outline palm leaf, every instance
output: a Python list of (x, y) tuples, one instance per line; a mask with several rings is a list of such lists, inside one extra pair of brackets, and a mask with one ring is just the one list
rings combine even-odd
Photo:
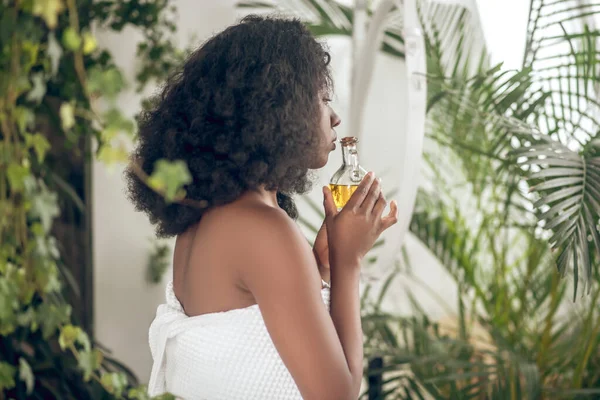
[[(354, 19), (354, 9), (333, 0), (293, 0), (249, 1), (241, 0), (236, 3), (236, 7), (245, 12), (255, 12), (280, 13), (300, 18), (304, 21), (311, 32), (316, 36), (333, 35), (339, 35), (352, 36)], [(384, 22), (385, 26), (382, 40), (379, 48), (383, 52), (395, 57), (404, 58), (404, 43), (402, 31), (402, 15), (395, 7), (386, 17)], [(368, 17), (372, 17), (373, 11), (367, 10)]]
[[(497, 113), (495, 109), (487, 112), (477, 109), (481, 96), (459, 88), (450, 88), (443, 83), (444, 96), (430, 111), (435, 118), (429, 124), (429, 133), (435, 137), (450, 136), (445, 143), (453, 146), (463, 163), (463, 170), (467, 179), (478, 187), (484, 187), (492, 170), (499, 178), (503, 172), (520, 179), (528, 177), (532, 192), (542, 195), (532, 201), (540, 221), (545, 221), (545, 228), (555, 232), (550, 241), (554, 249), (563, 249), (569, 245), (570, 251), (560, 253), (564, 256), (558, 259), (558, 268), (561, 273), (570, 270), (579, 275), (577, 266), (582, 268), (584, 284), (592, 275), (593, 256), (590, 260), (589, 254), (599, 253), (600, 249), (596, 244), (598, 235), (596, 226), (600, 213), (600, 171), (598, 157), (588, 149), (577, 152), (558, 141), (535, 132), (535, 128), (513, 117)], [(492, 86), (485, 87), (486, 78), (482, 78), (479, 90), (483, 93), (492, 93), (497, 89)], [(486, 156), (482, 158), (473, 154), (472, 147), (483, 149), (477, 154)], [(519, 169), (509, 160), (518, 160)], [(504, 157), (508, 162), (498, 163)], [(523, 78), (515, 75), (517, 81)], [(515, 151), (515, 138), (518, 144)], [(508, 205), (513, 202), (508, 198)], [(593, 241), (590, 245), (588, 237)]]
[[(538, 194), (540, 199), (535, 203), (535, 207), (544, 207), (548, 209), (540, 215), (540, 221), (544, 221), (546, 229), (552, 230), (554, 234), (550, 240), (554, 249), (560, 251), (561, 256), (557, 259), (558, 269), (562, 273), (572, 267), (575, 276), (579, 276), (579, 266), (583, 272), (583, 280), (589, 291), (593, 265), (589, 253), (600, 253), (596, 222), (600, 216), (600, 208), (597, 199), (600, 199), (600, 175), (595, 164), (599, 158), (581, 155), (556, 141), (543, 137), (543, 143), (519, 149), (512, 154), (522, 159), (520, 165), (535, 166), (541, 169), (532, 174), (530, 180), (530, 190)], [(574, 291), (576, 296), (578, 282), (576, 278)], [(594, 240), (588, 242), (588, 236)]]
[[(484, 41), (479, 40), (483, 34), (478, 16), (473, 14), (468, 8), (458, 4), (446, 4), (435, 1), (420, 1), (418, 5), (419, 16), (424, 31), (427, 50), (428, 74), (432, 76), (454, 77), (458, 79), (465, 77), (469, 77), (474, 73), (488, 67), (489, 59)], [(473, 60), (479, 60), (476, 64)]]
[(547, 113), (539, 115), (540, 129), (545, 132), (553, 132), (563, 141), (585, 142), (596, 136), (600, 106), (598, 102), (599, 76), (596, 42), (599, 32), (594, 25), (594, 20), (600, 13), (600, 5), (583, 0), (576, 1), (532, 0), (528, 26), (528, 38), (524, 61), (524, 66), (530, 67), (536, 75), (537, 87), (552, 94), (549, 100)]

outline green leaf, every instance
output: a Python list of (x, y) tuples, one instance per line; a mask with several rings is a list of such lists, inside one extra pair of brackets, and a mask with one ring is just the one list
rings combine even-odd
[(76, 341), (79, 344), (83, 347), (84, 351), (91, 351), (91, 345), (89, 337), (86, 332), (81, 329), (80, 329), (77, 336)]
[(97, 159), (102, 162), (106, 164), (107, 166), (111, 166), (117, 163), (123, 163), (127, 161), (129, 155), (126, 149), (122, 146), (113, 146), (105, 142), (99, 150), (97, 155)]
[(56, 26), (58, 21), (58, 17), (60, 13), (64, 10), (65, 6), (62, 0), (33, 0), (33, 6), (32, 11), (33, 15), (42, 17), (45, 21), (49, 29), (53, 30)]
[(44, 136), (39, 133), (33, 134), (25, 134), (25, 141), (27, 148), (33, 148), (37, 156), (38, 162), (43, 163), (45, 156), (47, 152), (51, 147), (50, 143), (48, 141)]
[(31, 68), (38, 63), (38, 57), (40, 46), (40, 42), (28, 40), (21, 41), (21, 49), (22, 53), (21, 58), (22, 62), (21, 67), (23, 72), (30, 72)]
[(135, 129), (135, 123), (130, 119), (125, 117), (121, 111), (115, 108), (113, 108), (104, 113), (102, 117), (104, 121), (106, 121), (105, 129), (101, 132), (101, 136), (103, 141), (108, 142), (115, 138), (119, 133), (124, 133), (128, 136), (133, 136)]
[(15, 379), (14, 379), (17, 369), (13, 366), (5, 362), (0, 361), (0, 394), (5, 390), (11, 389), (15, 387)]
[(50, 60), (50, 64), (51, 70), (50, 72), (53, 77), (57, 74), (60, 61), (62, 57), (63, 51), (53, 31), (48, 34), (48, 40), (47, 55)]
[(19, 379), (25, 383), (26, 387), (26, 391), (27, 395), (31, 395), (33, 391), (34, 386), (35, 382), (35, 377), (32, 371), (31, 367), (28, 363), (24, 358), (20, 357), (19, 360)]
[[(573, 282), (573, 302), (577, 301), (576, 300), (577, 292), (579, 281), (579, 273), (578, 256), (578, 252), (576, 247), (575, 246), (572, 250), (573, 270), (573, 275), (574, 273)], [(574, 234), (576, 236), (577, 231), (575, 231)]]
[(78, 366), (82, 369), (84, 376), (84, 381), (89, 381), (95, 371), (99, 369), (101, 365), (103, 357), (102, 353), (97, 349), (92, 350), (85, 350), (79, 353), (79, 359)]
[(386, 294), (389, 289), (391, 284), (398, 274), (398, 271), (393, 271), (385, 280), (379, 293), (378, 298), (375, 304), (377, 309), (380, 309)]
[[(34, 222), (31, 226), (31, 231), (34, 235), (36, 240), (36, 247), (34, 251), (38, 256), (46, 261), (57, 260), (60, 256), (57, 246), (56, 239), (53, 237), (48, 235), (41, 222)], [(47, 263), (44, 268), (45, 271), (49, 271), (51, 270), (49, 262)]]
[(566, 198), (565, 200), (553, 206), (546, 212), (539, 216), (539, 221), (545, 220), (549, 217), (560, 212), (565, 210), (576, 203), (581, 202), (583, 195), (579, 194), (571, 197)]
[(34, 112), (30, 109), (25, 107), (16, 107), (14, 113), (18, 128), (21, 133), (25, 133), (27, 130), (27, 128), (33, 126), (35, 122), (35, 116)]
[(104, 373), (101, 378), (101, 383), (104, 388), (110, 393), (118, 397), (120, 397), (125, 389), (127, 384), (127, 379), (125, 375), (121, 373)]
[(571, 227), (576, 223), (577, 219), (572, 217), (581, 210), (581, 204), (577, 204), (564, 211), (559, 215), (548, 220), (545, 229), (552, 229), (563, 223), (566, 223), (566, 226)]
[(82, 49), (84, 54), (87, 55), (91, 54), (97, 47), (97, 41), (95, 37), (89, 32), (84, 32), (82, 36), (83, 42), (83, 49)]
[[(592, 242), (593, 242), (596, 249), (596, 253), (600, 259), (600, 228), (596, 225), (591, 213), (587, 205), (584, 205), (584, 216), (586, 220), (587, 225), (590, 229), (590, 234), (592, 238)], [(596, 229), (593, 228), (596, 227)]]
[(31, 74), (31, 78), (33, 85), (32, 89), (28, 93), (26, 99), (29, 101), (36, 102), (34, 103), (39, 104), (45, 95), (47, 89), (46, 80), (43, 72), (40, 72)]
[(28, 307), (27, 310), (17, 315), (17, 321), (18, 325), (24, 327), (28, 327), (33, 332), (37, 331), (38, 326), (35, 320), (35, 312), (32, 307)]
[(564, 176), (573, 176), (581, 174), (581, 170), (574, 168), (548, 168), (532, 174), (529, 179), (537, 179), (553, 177)]
[(183, 186), (192, 182), (192, 177), (185, 162), (181, 160), (171, 161), (162, 159), (155, 162), (154, 170), (148, 181), (149, 186), (164, 195), (166, 201), (170, 202), (183, 195)]
[(6, 172), (10, 187), (12, 191), (17, 192), (21, 192), (25, 187), (25, 180), (30, 174), (29, 168), (14, 163), (10, 163), (8, 167)]
[(236, 2), (236, 7), (241, 8), (274, 8), (274, 6), (272, 3), (257, 1), (241, 1), (237, 3)]
[(548, 240), (551, 245), (556, 249), (560, 247), (563, 243), (571, 241), (575, 230), (575, 225), (570, 220), (568, 224), (563, 224), (560, 228), (556, 229), (554, 235)]
[(82, 39), (72, 27), (67, 27), (63, 32), (63, 36), (62, 40), (64, 47), (70, 50), (75, 51), (79, 49), (82, 43)]
[(582, 187), (566, 187), (554, 192), (551, 194), (542, 198), (534, 204), (535, 209), (540, 207), (540, 206), (545, 204), (548, 205), (556, 201), (561, 200), (576, 194), (582, 191)]
[(0, 335), (12, 333), (18, 323), (17, 312), (24, 302), (23, 299), (30, 301), (32, 294), (32, 289), (27, 294), (24, 286), (27, 284), (24, 270), (11, 263), (7, 263), (4, 267), (0, 279)]
[(568, 160), (557, 158), (535, 159), (529, 159), (521, 163), (521, 165), (545, 165), (552, 166), (573, 167), (581, 167), (581, 162), (576, 161), (572, 160)]
[[(569, 186), (583, 181), (583, 176), (576, 176), (570, 177), (558, 178), (546, 181), (538, 185), (534, 186), (531, 190), (539, 191), (544, 190), (560, 187)], [(579, 186), (581, 190), (584, 187)]]
[(148, 390), (146, 386), (143, 385), (138, 387), (130, 389), (127, 394), (128, 398), (134, 400), (150, 400), (150, 398), (148, 394)]
[(81, 328), (71, 325), (67, 325), (62, 327), (59, 338), (59, 345), (63, 351), (75, 345), (75, 343), (80, 334)]
[(592, 266), (589, 257), (590, 251), (588, 243), (587, 236), (586, 228), (584, 224), (586, 220), (583, 218), (579, 218), (578, 225), (578, 232), (579, 242), (578, 244), (580, 249), (582, 261), (582, 267), (585, 273), (585, 281), (584, 291), (586, 286), (588, 289), (588, 295), (592, 284), (591, 280), (592, 274)]
[(29, 214), (34, 218), (39, 219), (45, 232), (49, 232), (52, 226), (52, 220), (60, 214), (60, 209), (58, 205), (58, 198), (57, 194), (47, 189), (46, 185), (40, 182), (39, 190), (31, 196), (31, 207)]
[(75, 124), (74, 112), (74, 108), (72, 104), (68, 103), (63, 103), (60, 108), (59, 114), (60, 114), (62, 128), (66, 131), (70, 130)]
[(161, 395), (153, 397), (152, 400), (177, 400), (177, 399), (174, 395), (167, 393)]
[(71, 315), (71, 306), (67, 304), (63, 304), (59, 306), (45, 302), (39, 306), (37, 314), (37, 321), (42, 330), (42, 335), (45, 340), (56, 334), (59, 327), (69, 322)]
[(94, 67), (89, 70), (88, 81), (88, 88), (90, 92), (106, 96), (110, 99), (114, 99), (125, 87), (125, 81), (122, 75), (118, 69), (114, 67), (111, 67), (107, 69), (102, 69), (98, 67)]
[(151, 283), (155, 284), (159, 283), (170, 265), (171, 247), (165, 243), (161, 243), (157, 241), (153, 243), (153, 248), (149, 258), (147, 269), (147, 280)]
[(42, 293), (46, 294), (51, 293), (59, 293), (62, 289), (62, 284), (59, 278), (58, 273), (58, 269), (55, 263), (51, 262), (48, 262), (49, 265), (53, 265), (53, 268), (48, 267), (48, 274), (45, 276), (47, 277), (45, 285), (42, 286)]
[(69, 324), (62, 327), (61, 332), (59, 338), (59, 343), (60, 347), (64, 350), (69, 348), (77, 344), (81, 345), (86, 352), (91, 352), (91, 346), (90, 341), (88, 336), (80, 327), (74, 326)]

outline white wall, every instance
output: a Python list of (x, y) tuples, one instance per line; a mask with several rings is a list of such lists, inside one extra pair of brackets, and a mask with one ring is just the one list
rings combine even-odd
[[(95, 325), (97, 339), (114, 352), (117, 357), (134, 370), (143, 382), (147, 381), (151, 366), (151, 359), (147, 342), (147, 330), (157, 307), (164, 299), (164, 284), (153, 286), (145, 282), (145, 271), (153, 232), (145, 215), (135, 212), (125, 197), (121, 167), (111, 172), (98, 162), (94, 167), (94, 201)], [(375, 75), (367, 103), (365, 122), (369, 140), (362, 149), (361, 165), (383, 176), (384, 182), (398, 181), (397, 158), (399, 135), (405, 113), (405, 74), (403, 62), (379, 54), (375, 69)], [(202, 39), (236, 21), (234, 0), (181, 0), (176, 2), (179, 9), (178, 37), (183, 45), (192, 32)], [(456, 289), (432, 256), (414, 238), (408, 237), (407, 246), (415, 273), (430, 286), (433, 292), (440, 296), (453, 296)], [(343, 120), (348, 120), (348, 90), (350, 50), (349, 38), (328, 38), (337, 93), (333, 104)], [(135, 64), (134, 56), (137, 37), (132, 31), (119, 34), (99, 34), (100, 45), (109, 48), (114, 54), (116, 63), (121, 67), (129, 81), (133, 80)], [(319, 172), (319, 181), (309, 196), (321, 205), (322, 197), (320, 188), (341, 164), (340, 150), (330, 157), (328, 165)], [(393, 287), (387, 307), (408, 313), (404, 286), (407, 282), (401, 278)], [(139, 109), (140, 97), (132, 92), (125, 92), (121, 98), (122, 109), (131, 116)], [(420, 296), (434, 316), (443, 314), (443, 309), (424, 290)], [(302, 214), (318, 223), (316, 216), (301, 199), (299, 205)], [(338, 137), (344, 137), (348, 127), (343, 123), (338, 129)], [(418, 286), (408, 283), (417, 291)], [(171, 279), (169, 271), (165, 280)]]

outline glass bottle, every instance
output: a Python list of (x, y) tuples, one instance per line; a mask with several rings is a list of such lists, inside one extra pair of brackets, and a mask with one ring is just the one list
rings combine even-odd
[(344, 207), (364, 177), (368, 172), (360, 166), (358, 159), (358, 154), (356, 145), (359, 139), (355, 137), (345, 137), (340, 140), (342, 151), (342, 165), (334, 174), (331, 178), (329, 185), (336, 205), (339, 211)]

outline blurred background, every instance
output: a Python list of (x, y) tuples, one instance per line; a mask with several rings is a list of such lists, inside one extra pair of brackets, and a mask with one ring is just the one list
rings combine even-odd
[[(0, 398), (144, 398), (152, 364), (147, 331), (170, 281), (173, 240), (156, 240), (146, 216), (136, 212), (126, 198), (123, 173), (135, 135), (135, 117), (171, 70), (204, 41), (248, 13), (276, 13), (298, 17), (329, 47), (336, 90), (332, 105), (342, 119), (337, 136), (359, 136), (360, 165), (382, 177), (387, 196), (400, 202), (400, 223), (384, 235), (365, 261), (361, 290), (366, 359), (362, 399), (507, 399), (600, 398), (600, 276), (600, 164), (598, 51), (600, 5), (591, 0), (276, 0), (254, 1), (226, 0), (12, 0), (0, 5)], [(302, 231), (311, 242), (323, 218), (321, 189), (342, 163), (339, 149), (317, 175), (314, 191), (297, 198)], [(169, 162), (146, 178), (157, 189), (172, 194), (184, 186), (186, 167)]]

